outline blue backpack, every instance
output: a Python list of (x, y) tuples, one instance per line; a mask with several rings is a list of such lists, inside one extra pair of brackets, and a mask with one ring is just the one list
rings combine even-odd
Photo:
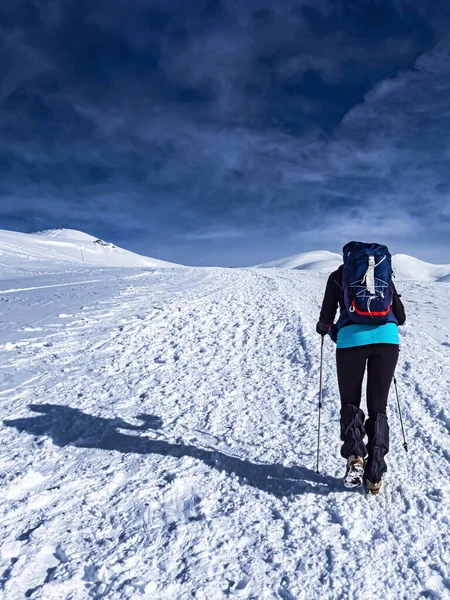
[(343, 251), (344, 263), (342, 279), (345, 306), (349, 317), (351, 321), (360, 324), (369, 324), (378, 325), (396, 321), (391, 309), (395, 290), (392, 280), (392, 258), (387, 247), (383, 245), (358, 242), (353, 241), (344, 246)]

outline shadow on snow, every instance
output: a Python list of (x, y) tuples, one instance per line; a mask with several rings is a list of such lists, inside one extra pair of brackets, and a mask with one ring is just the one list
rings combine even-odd
[(124, 453), (149, 454), (179, 458), (187, 456), (201, 461), (210, 467), (229, 474), (233, 473), (239, 477), (243, 483), (278, 497), (306, 493), (325, 494), (348, 491), (344, 488), (341, 480), (330, 476), (319, 475), (313, 470), (301, 466), (287, 467), (280, 464), (262, 464), (228, 455), (216, 449), (209, 450), (182, 443), (173, 443), (163, 440), (122, 433), (118, 429), (136, 432), (152, 431), (156, 432), (162, 425), (162, 418), (152, 415), (141, 414), (136, 417), (142, 421), (143, 425), (132, 425), (120, 418), (111, 419), (93, 416), (71, 407), (49, 404), (29, 405), (30, 410), (41, 414), (30, 417), (3, 421), (6, 426), (15, 427), (18, 431), (40, 436), (44, 435), (52, 438), (54, 444), (60, 447), (71, 446), (82, 448), (92, 448)]

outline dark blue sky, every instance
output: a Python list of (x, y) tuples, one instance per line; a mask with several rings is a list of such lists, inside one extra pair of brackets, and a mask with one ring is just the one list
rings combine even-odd
[(0, 4), (0, 228), (29, 232), (58, 227), (80, 229), (146, 255), (187, 264), (249, 265), (313, 249), (339, 250), (351, 238), (388, 243), (393, 252), (405, 252), (433, 262), (450, 262), (450, 6), (447, 0), (170, 0), (9, 0)]

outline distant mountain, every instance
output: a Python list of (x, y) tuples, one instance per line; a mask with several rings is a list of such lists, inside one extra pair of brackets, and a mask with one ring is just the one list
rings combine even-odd
[(322, 273), (331, 272), (336, 269), (342, 263), (342, 259), (341, 255), (327, 251), (315, 251), (311, 252), (295, 255), (255, 266), (258, 268), (282, 268), (300, 270), (307, 270)]
[[(437, 281), (450, 283), (450, 264), (434, 264), (428, 263), (407, 255), (401, 254), (397, 254), (393, 256), (393, 266), (396, 279), (403, 279), (432, 282)], [(329, 273), (338, 268), (342, 261), (342, 255), (326, 251), (315, 251), (296, 255), (262, 264), (255, 266), (258, 268), (280, 268), (311, 271), (319, 273)]]
[(128, 251), (88, 234), (79, 231), (67, 229), (57, 229), (28, 234), (4, 230), (0, 230), (0, 276), (28, 272), (54, 271), (69, 268), (86, 266), (109, 267), (144, 267), (155, 268), (180, 266), (175, 264), (139, 255)]
[(407, 255), (401, 254), (396, 254), (393, 258), (393, 264), (395, 276), (400, 279), (406, 279), (431, 282), (435, 281), (444, 282), (450, 282), (450, 264), (434, 264), (428, 263)]
[(70, 229), (66, 229), (63, 228), (59, 229), (54, 229), (46, 230), (35, 232), (29, 235), (40, 236), (48, 238), (55, 239), (59, 241), (92, 242), (96, 241), (98, 238), (89, 234), (76, 230)]

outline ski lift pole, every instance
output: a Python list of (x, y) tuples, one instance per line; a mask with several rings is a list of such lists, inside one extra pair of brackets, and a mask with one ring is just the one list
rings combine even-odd
[(324, 336), (322, 336), (321, 346), (320, 363), (320, 382), (319, 387), (318, 424), (317, 454), (316, 473), (320, 473), (319, 463), (320, 457), (320, 440), (321, 418), (322, 401), (323, 379), (323, 356), (324, 340)]
[(394, 383), (397, 401), (399, 413), (402, 432), (404, 441), (403, 446), (405, 450), (405, 452), (408, 452), (408, 445), (406, 439), (405, 433), (402, 416), (399, 398), (397, 386), (397, 381), (394, 375)]

